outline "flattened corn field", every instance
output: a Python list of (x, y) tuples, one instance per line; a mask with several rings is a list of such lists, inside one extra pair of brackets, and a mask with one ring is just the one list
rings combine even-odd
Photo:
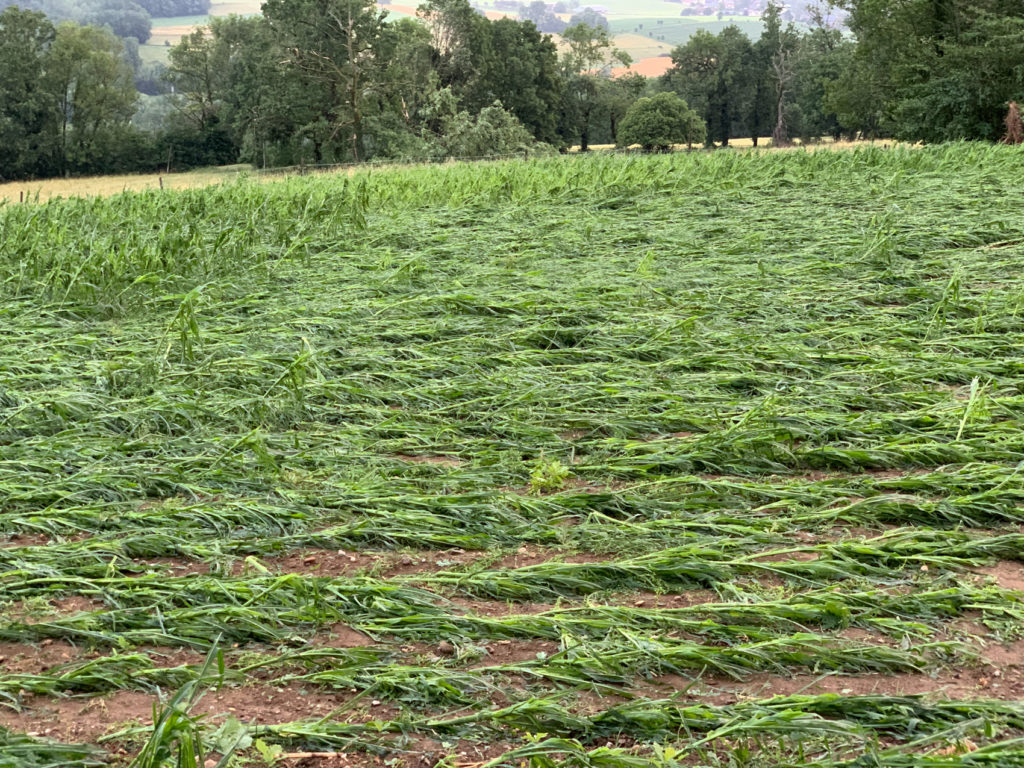
[(234, 765), (668, 768), (672, 766), (1024, 766), (1024, 528), (1024, 235), (1023, 154), (1014, 148), (964, 145), (913, 150), (580, 157), (393, 171), (1, 207), (0, 416), (0, 766), (175, 765), (214, 765), (235, 746)]

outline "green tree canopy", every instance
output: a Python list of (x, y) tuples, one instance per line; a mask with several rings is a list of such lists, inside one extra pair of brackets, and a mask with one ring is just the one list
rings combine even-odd
[(621, 99), (629, 94), (629, 90), (622, 90), (608, 87), (612, 67), (616, 65), (628, 66), (631, 62), (630, 55), (614, 47), (614, 42), (607, 29), (580, 22), (567, 28), (563, 34), (563, 40), (567, 47), (562, 56), (561, 67), (565, 85), (561, 108), (562, 114), (562, 133), (570, 142), (578, 139), (581, 152), (589, 150), (590, 136), (595, 121), (602, 112), (620, 113)]
[(377, 48), (381, 41), (386, 13), (372, 0), (265, 0), (262, 9), (287, 54), (287, 64), (294, 76), (319, 97), (318, 113), (305, 125), (304, 131), (316, 147), (317, 162), (321, 161), (325, 148), (338, 158), (345, 147), (351, 160), (359, 161), (366, 156), (364, 144), (364, 123), (367, 111), (375, 108), (371, 96), (379, 86), (378, 76), (382, 70)]
[(9, 7), (0, 12), (0, 180), (50, 172), (48, 145), (56, 131), (56, 111), (54, 102), (44, 85), (45, 58), (57, 31), (42, 13)]
[(505, 18), (488, 23), (490, 60), (481, 79), (476, 103), (466, 104), (472, 108), (485, 103), (481, 108), (486, 109), (497, 99), (540, 141), (551, 143), (557, 141), (557, 114), (563, 87), (558, 71), (557, 48), (549, 35), (542, 34), (531, 21), (520, 22)]
[(114, 34), (104, 28), (76, 25), (66, 21), (58, 27), (54, 42), (47, 55), (45, 84), (54, 99), (59, 121), (59, 135), (53, 149), (61, 171), (94, 171), (108, 165), (105, 160), (118, 154), (120, 141), (124, 136), (139, 99), (134, 87), (132, 70), (125, 60), (123, 44)]
[(663, 78), (663, 83), (679, 95), (701, 115), (707, 126), (707, 141), (727, 145), (730, 137), (739, 131), (751, 108), (753, 79), (749, 68), (752, 57), (752, 47), (749, 38), (736, 26), (730, 24), (717, 35), (701, 29), (692, 35), (686, 44), (675, 48), (672, 53), (673, 66)]
[(1018, 0), (841, 0), (840, 5), (849, 11), (850, 26), (858, 43), (853, 63), (830, 89), (829, 102), (851, 123), (874, 125), (903, 139), (935, 142), (958, 139), (999, 139), (1008, 101), (1024, 99), (1024, 5)]
[(618, 132), (618, 146), (625, 147), (639, 145), (646, 150), (666, 150), (675, 145), (701, 143), (705, 140), (706, 125), (700, 116), (688, 106), (686, 102), (674, 93), (663, 92), (652, 97), (642, 98), (633, 104), (622, 119)]

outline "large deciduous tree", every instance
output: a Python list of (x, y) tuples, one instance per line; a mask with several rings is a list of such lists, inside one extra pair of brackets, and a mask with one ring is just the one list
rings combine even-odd
[(774, 147), (790, 145), (791, 109), (795, 100), (794, 87), (796, 79), (800, 37), (794, 26), (790, 24), (784, 27), (782, 23), (782, 6), (770, 0), (763, 14), (764, 29), (758, 44), (758, 65), (766, 68), (762, 74), (769, 98), (771, 119), (771, 134)]
[(615, 108), (614, 104), (606, 104), (605, 99), (618, 101), (625, 92), (609, 87), (612, 67), (616, 65), (629, 66), (632, 58), (626, 53), (616, 48), (607, 29), (580, 22), (569, 27), (563, 32), (563, 41), (566, 46), (561, 62), (562, 72), (565, 84), (562, 106), (562, 132), (571, 140), (578, 139), (580, 151), (588, 151), (594, 121), (605, 105)]
[(508, 110), (541, 142), (556, 143), (558, 123), (557, 112), (562, 93), (562, 84), (559, 77), (557, 48), (549, 35), (544, 35), (529, 21), (521, 22), (508, 19), (500, 19), (489, 23), (491, 59), (487, 66), (479, 97), (475, 107), (486, 101), (485, 109), (497, 100)]
[(347, 147), (351, 159), (358, 161), (365, 157), (364, 134), (366, 102), (379, 86), (377, 76), (383, 69), (375, 53), (383, 33), (385, 12), (371, 0), (266, 0), (262, 10), (286, 50), (288, 65), (309, 87), (318, 91), (320, 99), (318, 114), (303, 129), (314, 145), (317, 162), (322, 160), (324, 150), (341, 144)]
[(133, 71), (124, 58), (124, 47), (120, 40), (106, 29), (65, 23), (59, 26), (53, 43), (47, 55), (45, 83), (54, 100), (59, 123), (59, 131), (54, 147), (56, 163), (62, 172), (103, 170), (119, 152), (119, 144), (124, 137), (138, 100), (133, 80)]
[(54, 170), (49, 162), (48, 144), (53, 140), (57, 122), (54, 102), (44, 83), (45, 57), (55, 38), (56, 30), (43, 14), (10, 7), (0, 12), (0, 179), (18, 178), (26, 175), (43, 174)]
[(858, 44), (854, 63), (830, 92), (830, 102), (849, 114), (849, 119), (865, 124), (878, 123), (881, 129), (910, 140), (939, 141), (955, 139), (999, 139), (1008, 101), (1024, 99), (1024, 5), (1018, 0), (839, 0), (838, 4), (849, 12), (849, 24)]
[(472, 8), (467, 0), (430, 0), (418, 8), (418, 14), (430, 31), (434, 56), (433, 66), (438, 75), (440, 88), (448, 87), (459, 101), (465, 103), (474, 101), (487, 88), (480, 83), (485, 77), (487, 65), (493, 58), (490, 45), (489, 21)]
[(200, 28), (184, 36), (178, 44), (169, 50), (169, 63), (165, 78), (174, 88), (183, 115), (202, 132), (219, 120), (220, 106), (229, 75), (228, 64), (228, 47), (222, 44), (219, 36)]
[(730, 138), (741, 130), (745, 118), (749, 117), (753, 95), (753, 81), (749, 69), (752, 58), (752, 45), (742, 30), (731, 24), (716, 35), (701, 29), (692, 35), (686, 44), (676, 47), (672, 53), (673, 66), (662, 79), (666, 86), (677, 93), (702, 116), (707, 126), (707, 141), (720, 143), (727, 147)]
[(431, 0), (419, 8), (419, 14), (430, 29), (439, 88), (450, 88), (462, 109), (477, 112), (488, 107), (496, 100), (513, 113), (541, 142), (557, 141), (558, 112), (563, 86), (559, 77), (557, 48), (549, 35), (543, 34), (532, 21), (516, 21), (508, 18), (490, 21), (470, 6), (467, 0)]
[(814, 13), (814, 24), (801, 39), (796, 69), (796, 103), (799, 109), (801, 120), (800, 132), (803, 138), (810, 139), (828, 135), (837, 140), (849, 129), (827, 97), (829, 90), (835, 86), (847, 68), (852, 67), (856, 45), (842, 30), (831, 24), (823, 13)]

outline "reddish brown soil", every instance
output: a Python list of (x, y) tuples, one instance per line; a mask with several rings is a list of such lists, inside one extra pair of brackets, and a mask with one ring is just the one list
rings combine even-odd
[(550, 657), (560, 651), (560, 643), (548, 641), (502, 640), (493, 642), (486, 646), (487, 654), (482, 660), (472, 666), (475, 667), (486, 667), (511, 664), (538, 659), (540, 653)]
[(0, 707), (0, 726), (32, 735), (43, 736), (63, 741), (82, 743), (95, 743), (100, 736), (119, 730), (127, 724), (151, 723), (153, 697), (148, 694), (123, 691), (109, 696), (86, 699), (26, 696), (23, 703), (24, 709), (19, 713)]
[[(487, 570), (512, 569), (554, 561), (573, 563), (602, 562), (612, 558), (608, 555), (588, 553), (567, 554), (564, 550), (523, 545), (516, 551), (495, 559), (492, 552), (470, 552), (460, 549), (435, 551), (393, 552), (362, 552), (315, 549), (302, 549), (280, 556), (258, 558), (260, 564), (274, 573), (300, 573), (305, 575), (338, 578), (353, 576), (365, 573), (386, 578), (426, 574), (469, 566), (485, 561)], [(243, 576), (253, 570), (243, 559), (234, 564), (232, 575)]]
[(491, 600), (456, 598), (451, 598), (450, 602), (466, 614), (494, 618), (500, 618), (517, 615), (529, 615), (542, 613), (554, 609), (555, 605), (546, 603), (524, 602), (520, 603)]
[(898, 641), (893, 638), (880, 635), (874, 634), (864, 629), (856, 627), (849, 627), (841, 630), (837, 633), (838, 637), (860, 644), (865, 644), (885, 646), (891, 646), (896, 645)]
[(819, 559), (821, 553), (808, 551), (786, 551), (784, 552), (759, 555), (752, 558), (753, 562), (773, 563), (790, 562), (809, 562)]
[[(453, 759), (453, 768), (474, 768), (489, 760), (499, 757), (519, 745), (500, 740), (495, 740), (489, 743), (480, 743), (452, 740), (446, 744), (433, 739), (412, 737), (406, 744), (397, 739), (393, 745), (395, 757), (385, 758), (389, 760), (397, 758), (398, 762), (393, 764), (397, 768), (432, 768), (445, 758)], [(384, 761), (371, 763), (372, 758), (365, 755), (351, 756), (356, 762), (340, 763), (337, 765), (354, 766), (380, 765)], [(322, 763), (316, 768), (322, 768)]]
[(43, 608), (32, 605), (27, 605), (23, 602), (16, 602), (5, 607), (3, 611), (3, 617), (10, 620), (15, 620), (30, 624), (46, 623), (61, 615), (74, 615), (85, 612), (91, 612), (104, 610), (106, 606), (100, 601), (83, 596), (73, 595), (67, 597), (50, 599), (47, 603), (47, 608)]
[(977, 569), (977, 573), (993, 578), (1000, 588), (1013, 590), (1024, 591), (1024, 563), (1012, 561), (1000, 561), (994, 565)]
[(342, 624), (337, 624), (320, 634), (316, 640), (316, 644), (324, 647), (339, 648), (348, 648), (367, 647), (375, 644), (372, 638), (357, 630)]
[(563, 550), (533, 546), (534, 545), (524, 545), (514, 552), (506, 555), (488, 565), (488, 570), (507, 569), (516, 569), (548, 562), (560, 562), (580, 564), (606, 562), (614, 557), (609, 555), (590, 553), (582, 553), (568, 554)]
[(4, 642), (0, 643), (0, 670), (6, 674), (39, 674), (57, 666), (68, 664), (84, 657), (86, 653), (83, 649), (62, 641), (56, 641), (47, 639), (36, 645)]
[[(195, 714), (206, 715), (214, 724), (229, 715), (249, 724), (266, 725), (334, 715), (342, 721), (360, 722), (369, 719), (394, 719), (400, 711), (378, 700), (362, 699), (349, 708), (352, 695), (349, 691), (338, 692), (295, 684), (283, 686), (266, 685), (243, 687), (227, 687), (204, 694), (191, 711)], [(0, 707), (0, 726), (42, 737), (77, 743), (96, 743), (100, 738), (134, 725), (146, 726), (151, 723), (155, 697), (145, 693), (119, 692), (111, 695), (89, 699), (26, 697), (25, 709), (19, 713)], [(399, 737), (393, 743), (394, 756), (404, 759), (409, 766), (432, 766), (453, 750), (427, 739), (405, 740)], [(284, 760), (281, 765), (343, 765), (347, 766), (380, 765), (384, 761), (362, 753), (351, 752), (326, 755), (297, 754)], [(505, 744), (480, 745), (459, 741), (454, 747), (455, 754), (469, 762), (498, 756), (512, 747)]]
[(24, 533), (13, 533), (8, 535), (0, 535), (0, 549), (21, 547), (44, 546), (51, 542), (51, 538), (44, 534)]
[(392, 740), (391, 751), (385, 758), (356, 752), (307, 752), (285, 753), (275, 765), (281, 768), (361, 768), (387, 765), (393, 768), (432, 768), (446, 758), (454, 758), (453, 768), (474, 768), (511, 750), (517, 745), (501, 742), (483, 744), (465, 741), (452, 741), (443, 743), (432, 739), (411, 737), (397, 737)]
[(105, 606), (101, 601), (77, 595), (55, 599), (49, 601), (55, 612), (59, 613), (72, 615), (83, 612), (90, 612), (104, 610)]
[[(98, 738), (132, 724), (151, 724), (155, 696), (147, 693), (120, 691), (110, 695), (86, 699), (25, 696), (23, 711), (19, 713), (0, 708), (0, 725), (15, 730), (73, 742), (94, 743)], [(314, 688), (290, 685), (283, 687), (270, 686), (227, 688), (205, 694), (193, 708), (192, 713), (219, 717), (231, 715), (247, 723), (272, 724), (328, 715), (350, 696)], [(381, 711), (382, 716), (390, 716), (387, 712)]]
[(972, 667), (939, 674), (934, 678), (926, 674), (865, 675), (804, 675), (783, 676), (768, 674), (756, 674), (741, 682), (713, 675), (697, 679), (675, 675), (665, 675), (652, 680), (649, 686), (640, 689), (642, 694), (651, 698), (670, 697), (679, 691), (686, 691), (686, 699), (698, 699), (707, 703), (726, 704), (744, 700), (801, 694), (814, 695), (829, 693), (848, 695), (931, 695), (940, 699), (988, 699), (1017, 700), (1024, 696), (1024, 677), (1016, 670), (1003, 670), (990, 667)]
[[(182, 666), (200, 666), (206, 661), (206, 654), (191, 649), (157, 646), (141, 646), (132, 652), (147, 654), (152, 659), (154, 666), (172, 668)], [(226, 664), (231, 667), (230, 657)]]
[(981, 653), (982, 660), (994, 668), (1001, 671), (1009, 678), (1013, 675), (1019, 675), (1017, 668), (1024, 667), (1024, 640), (1019, 640), (1006, 645), (990, 639)]
[(859, 526), (835, 527), (829, 530), (827, 537), (820, 537), (810, 534), (815, 543), (835, 543), (853, 539), (869, 539), (876, 538), (896, 529), (899, 526), (880, 524), (876, 528)]

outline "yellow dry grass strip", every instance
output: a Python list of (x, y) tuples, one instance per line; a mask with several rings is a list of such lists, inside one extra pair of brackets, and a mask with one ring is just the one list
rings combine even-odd
[(59, 178), (34, 181), (19, 181), (0, 184), (0, 200), (15, 202), (22, 200), (40, 202), (59, 197), (81, 197), (110, 196), (126, 191), (139, 191), (159, 189), (161, 177), (165, 189), (182, 189), (203, 187), (236, 178), (241, 170), (248, 170), (248, 166), (228, 166), (223, 168), (204, 169), (182, 173), (160, 174), (137, 174), (115, 175), (75, 178)]

